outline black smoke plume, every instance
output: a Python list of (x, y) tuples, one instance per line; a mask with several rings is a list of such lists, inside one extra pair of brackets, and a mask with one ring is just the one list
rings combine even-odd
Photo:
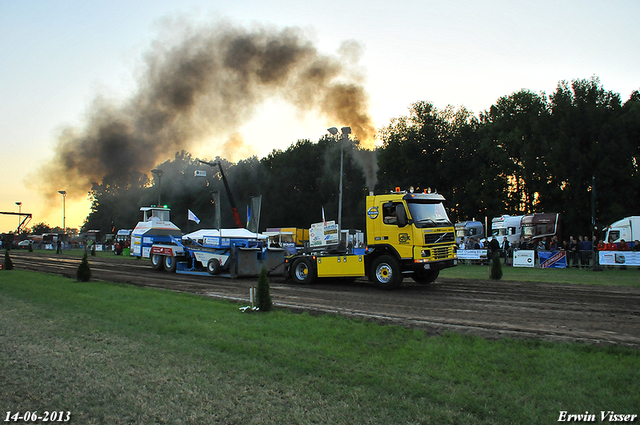
[[(343, 55), (331, 56), (320, 54), (311, 42), (296, 28), (281, 29), (262, 27), (249, 30), (227, 23), (219, 22), (213, 25), (194, 27), (184, 25), (155, 42), (146, 56), (136, 92), (128, 100), (117, 106), (101, 98), (95, 99), (85, 126), (79, 129), (67, 128), (59, 137), (54, 159), (44, 167), (43, 193), (52, 194), (65, 187), (70, 196), (84, 195), (93, 183), (105, 180), (125, 182), (129, 174), (149, 171), (160, 161), (176, 152), (202, 143), (213, 135), (232, 134), (244, 123), (251, 119), (257, 106), (268, 98), (276, 96), (286, 100), (302, 111), (315, 111), (326, 117), (328, 122), (349, 125), (363, 147), (372, 146), (377, 133), (368, 112), (368, 96), (358, 77), (351, 69), (347, 53), (359, 49), (356, 43), (345, 43)], [(228, 142), (219, 149), (228, 149), (235, 144)]]

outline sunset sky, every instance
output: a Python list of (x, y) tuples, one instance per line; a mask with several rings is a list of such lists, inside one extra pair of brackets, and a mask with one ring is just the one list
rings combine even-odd
[[(604, 88), (620, 94), (623, 101), (640, 88), (640, 1), (429, 1), (320, 1), (312, 2), (236, 0), (232, 2), (184, 0), (93, 1), (75, 0), (4, 0), (0, 2), (0, 135), (3, 165), (0, 169), (0, 211), (18, 212), (17, 202), (22, 202), (22, 211), (34, 214), (29, 226), (43, 221), (52, 226), (62, 226), (62, 195), (42, 192), (42, 167), (52, 160), (63, 129), (83, 130), (95, 99), (125, 102), (137, 91), (146, 66), (145, 59), (157, 43), (171, 44), (171, 34), (166, 27), (183, 23), (214, 27), (222, 22), (247, 29), (259, 26), (281, 30), (287, 27), (297, 27), (322, 55), (335, 56), (346, 40), (361, 49), (344, 65), (360, 78), (369, 98), (369, 112), (377, 129), (389, 124), (391, 119), (406, 115), (412, 102), (425, 100), (441, 109), (449, 105), (468, 107), (476, 115), (489, 107), (500, 97), (524, 89), (552, 94), (559, 81), (599, 77)], [(231, 160), (254, 154), (261, 158), (274, 149), (283, 149), (300, 139), (318, 140), (330, 126), (348, 126), (350, 122), (331, 122), (314, 112), (300, 113), (280, 97), (271, 97), (259, 105), (251, 119), (225, 134), (212, 134), (210, 138), (189, 150), (195, 155), (208, 158), (223, 154), (223, 143), (231, 137), (241, 138), (246, 145)], [(86, 196), (66, 199), (66, 226), (79, 228), (90, 210)], [(0, 232), (16, 229), (18, 217), (0, 215)]]

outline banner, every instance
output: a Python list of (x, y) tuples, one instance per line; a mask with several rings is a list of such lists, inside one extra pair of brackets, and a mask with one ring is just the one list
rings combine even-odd
[(535, 251), (531, 250), (515, 250), (513, 258), (513, 267), (535, 267)]
[(640, 251), (599, 251), (599, 264), (605, 266), (640, 266)]
[(540, 262), (540, 268), (567, 268), (566, 251), (538, 251)]
[(337, 245), (339, 241), (338, 227), (334, 220), (326, 223), (313, 223), (309, 232), (310, 244), (311, 247), (323, 247), (331, 245)]
[(482, 259), (483, 260), (487, 259), (487, 249), (473, 249), (471, 250), (457, 250), (457, 258), (460, 260), (478, 260)]
[(251, 206), (248, 211), (247, 229), (252, 232), (257, 233), (258, 231), (261, 212), (261, 208), (262, 196), (251, 197)]

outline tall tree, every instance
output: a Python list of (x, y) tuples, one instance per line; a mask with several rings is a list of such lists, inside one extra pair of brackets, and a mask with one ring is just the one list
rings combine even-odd
[(552, 153), (555, 172), (555, 182), (562, 190), (555, 200), (556, 208), (563, 213), (565, 226), (568, 233), (574, 234), (589, 231), (591, 222), (591, 194), (593, 177), (595, 176), (598, 204), (598, 217), (601, 224), (611, 221), (615, 217), (621, 218), (624, 213), (628, 197), (623, 193), (631, 188), (633, 171), (631, 158), (633, 149), (617, 122), (622, 111), (622, 107), (619, 95), (610, 91), (605, 91), (597, 77), (587, 80), (581, 79), (573, 80), (571, 84), (564, 81), (559, 84), (555, 92), (550, 97), (552, 114), (549, 126), (554, 143)]
[(503, 197), (504, 212), (521, 214), (541, 211), (546, 205), (545, 199), (551, 176), (548, 157), (549, 143), (545, 130), (548, 119), (548, 104), (544, 96), (527, 90), (521, 91), (498, 99), (497, 103), (481, 115), (483, 144), (487, 150), (488, 160), (495, 164), (497, 173), (503, 181), (506, 192), (496, 195)]

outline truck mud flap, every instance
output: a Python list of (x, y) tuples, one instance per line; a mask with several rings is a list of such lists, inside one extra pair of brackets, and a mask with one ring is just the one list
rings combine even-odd
[(285, 249), (269, 249), (264, 252), (258, 248), (237, 248), (232, 256), (234, 262), (231, 266), (231, 277), (254, 277), (259, 276), (261, 270), (264, 264), (270, 275), (284, 275), (285, 271), (284, 262)]

